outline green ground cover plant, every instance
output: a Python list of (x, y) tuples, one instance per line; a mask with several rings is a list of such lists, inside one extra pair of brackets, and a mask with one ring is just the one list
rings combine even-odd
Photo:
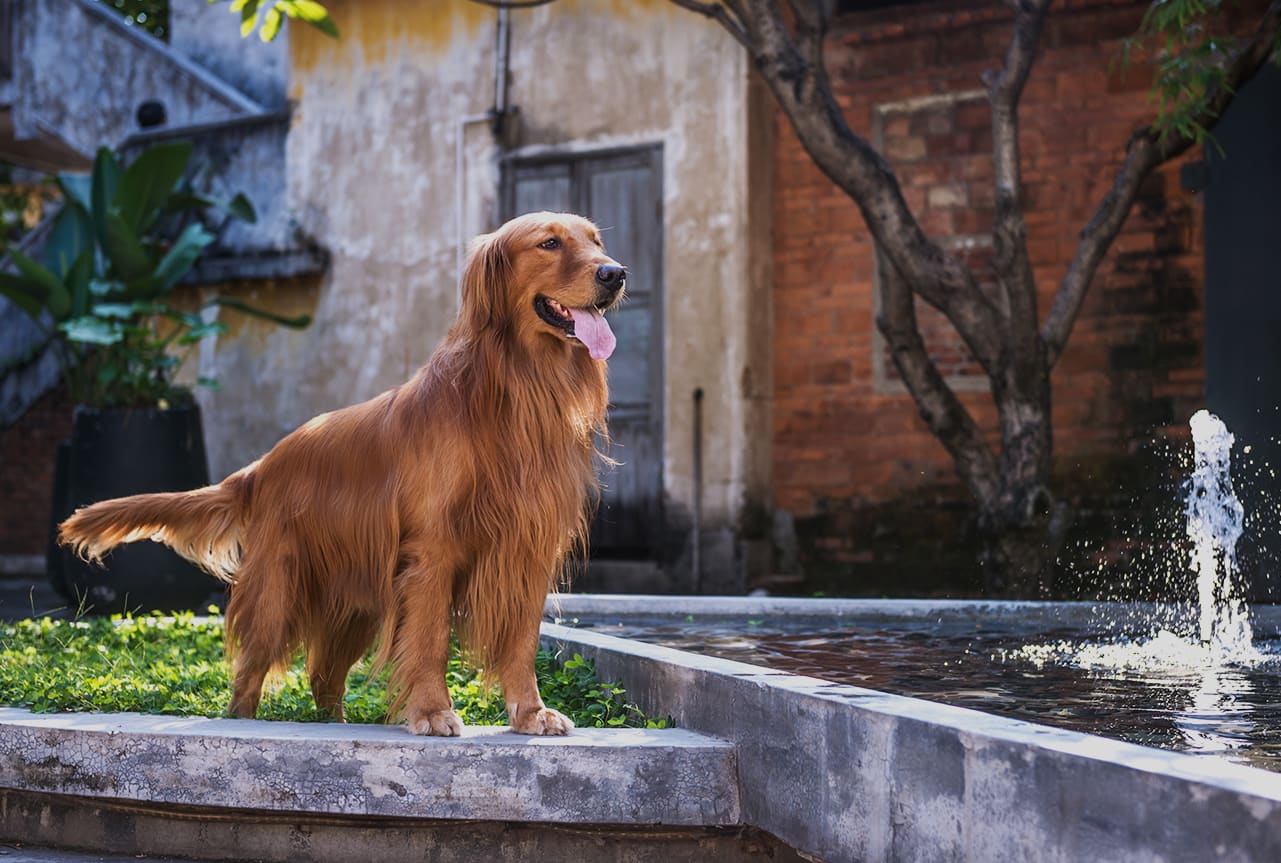
[[(0, 624), (0, 703), (40, 712), (81, 711), (122, 712), (223, 717), (230, 690), (223, 650), (223, 625), (218, 617), (200, 618), (187, 613), (174, 616), (120, 616), (74, 620), (28, 619)], [(562, 660), (541, 649), (535, 664), (546, 704), (570, 717), (578, 727), (667, 727), (666, 719), (651, 719), (625, 700), (621, 685), (598, 682), (593, 665), (578, 655)], [(458, 714), (466, 724), (499, 725), (508, 723), (501, 696), (488, 690), (454, 650), (446, 673)], [(300, 658), (265, 692), (258, 716), (264, 720), (325, 721), (329, 716), (315, 707)], [(349, 722), (377, 723), (387, 721), (386, 670), (372, 676), (369, 656), (352, 668), (344, 709)]]

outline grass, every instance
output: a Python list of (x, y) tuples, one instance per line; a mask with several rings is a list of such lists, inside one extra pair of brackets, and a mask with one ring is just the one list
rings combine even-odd
[[(221, 620), (185, 614), (170, 617), (132, 616), (75, 620), (29, 619), (0, 625), (0, 704), (24, 707), (37, 712), (95, 711), (226, 717), (225, 706), (230, 693)], [(535, 664), (546, 704), (566, 714), (580, 727), (667, 727), (668, 720), (649, 718), (624, 700), (625, 691), (617, 684), (597, 681), (593, 664), (576, 654), (562, 663), (545, 650), (540, 650)], [(490, 693), (454, 651), (449, 662), (447, 679), (459, 717), (469, 725), (507, 725), (505, 706), (497, 693)], [(325, 722), (329, 717), (314, 706), (300, 656), (281, 677), (268, 686), (259, 709), (260, 719)], [(370, 656), (352, 668), (344, 707), (348, 722), (375, 723), (387, 721), (386, 672), (370, 675)]]

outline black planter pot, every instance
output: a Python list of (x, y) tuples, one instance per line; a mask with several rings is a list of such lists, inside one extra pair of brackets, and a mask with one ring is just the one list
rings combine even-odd
[(56, 467), (48, 569), (51, 584), (74, 608), (104, 614), (131, 611), (202, 610), (204, 602), (220, 583), (157, 542), (143, 541), (118, 547), (104, 559), (104, 567), (84, 562), (55, 542), (56, 526), (79, 506), (112, 498), (150, 492), (188, 490), (209, 484), (209, 479), (199, 407), (195, 404), (171, 409), (75, 408), (72, 438), (60, 445)]

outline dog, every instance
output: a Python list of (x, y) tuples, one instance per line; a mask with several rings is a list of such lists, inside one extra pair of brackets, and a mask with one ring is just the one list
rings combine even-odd
[(464, 270), (459, 316), (429, 360), (409, 381), (363, 403), (317, 416), (284, 438), (265, 455), (217, 484), (189, 492), (146, 494), (100, 502), (80, 509), (60, 525), (59, 541), (96, 563), (115, 545), (146, 539), (160, 541), (232, 586), (224, 623), (232, 674), (231, 715), (254, 718), (265, 679), (302, 647), (316, 705), (341, 721), (347, 673), (381, 635), (376, 664), (391, 663), (391, 713), (416, 734), (455, 736), (462, 730), (444, 679), (452, 628), (466, 653), (501, 687), (513, 731), (534, 735), (566, 735), (574, 726), (568, 717), (543, 705), (533, 670), (543, 606), (571, 555), (585, 552), (589, 521), (600, 494), (594, 466), (598, 435), (606, 441), (607, 360), (617, 342), (603, 315), (624, 295), (626, 270), (606, 254), (597, 227), (580, 216), (542, 212), (520, 216), (474, 241)]

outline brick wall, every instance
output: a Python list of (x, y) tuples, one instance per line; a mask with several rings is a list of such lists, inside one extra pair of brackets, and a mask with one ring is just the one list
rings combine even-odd
[(0, 555), (31, 555), (45, 553), (48, 536), (54, 466), (58, 442), (69, 437), (71, 429), (72, 403), (64, 388), (59, 387), (37, 400), (14, 425), (0, 430)]
[[(856, 565), (876, 556), (872, 536), (897, 535), (899, 551), (911, 544), (914, 525), (937, 547), (939, 538), (963, 532), (964, 508), (943, 504), (963, 499), (947, 453), (922, 423), (874, 330), (876, 261), (870, 237), (854, 204), (815, 168), (780, 112), (775, 163), (775, 385), (773, 457), (775, 505), (793, 513), (812, 561)], [(1201, 209), (1195, 196), (1180, 189), (1177, 164), (1152, 176), (1096, 278), (1053, 378), (1056, 469), (1088, 496), (1091, 477), (1104, 488), (1112, 471), (1154, 437), (1181, 426), (1200, 403), (1203, 389)], [(905, 197), (929, 233), (981, 265), (991, 224), (990, 145), (985, 104), (973, 99), (983, 72), (997, 65), (1009, 38), (1009, 20), (998, 4), (957, 0), (847, 16), (828, 42), (828, 63), (834, 89), (854, 131), (878, 143), (903, 180)], [(1107, 189), (1131, 129), (1153, 117), (1144, 70), (1119, 73), (1119, 39), (1133, 33), (1146, 3), (1081, 1), (1056, 9), (1043, 32), (1041, 53), (1028, 82), (1020, 108), (1026, 218), (1042, 316), (1048, 309), (1084, 226)], [(985, 387), (940, 315), (922, 313), (929, 346), (981, 425), (994, 431), (996, 418)], [(948, 528), (910, 514), (923, 508), (952, 511)]]

